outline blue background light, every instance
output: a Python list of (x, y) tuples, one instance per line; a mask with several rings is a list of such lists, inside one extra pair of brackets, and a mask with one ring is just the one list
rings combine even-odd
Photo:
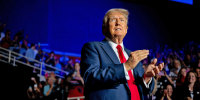
[[(0, 20), (7, 23), (7, 27), (6, 28), (11, 30), (13, 35), (20, 30), (24, 30), (24, 34), (29, 34), (29, 41), (36, 43), (45, 44), (44, 48), (47, 49), (61, 52), (74, 53), (80, 55), (83, 44), (90, 41), (100, 41), (104, 39), (102, 32), (102, 22), (104, 15), (106, 11), (112, 8), (123, 8), (128, 9), (130, 13), (129, 20), (129, 25), (128, 32), (124, 40), (124, 43), (127, 48), (131, 50), (141, 49), (145, 49), (153, 47), (158, 43), (164, 43), (171, 42), (176, 39), (177, 35), (182, 34), (181, 32), (186, 32), (192, 29), (191, 34), (194, 28), (190, 25), (190, 21), (192, 17), (187, 17), (190, 15), (183, 15), (189, 13), (182, 10), (184, 13), (181, 12), (179, 17), (174, 15), (177, 14), (176, 9), (169, 10), (172, 12), (169, 12), (166, 8), (166, 4), (160, 2), (160, 6), (155, 3), (151, 6), (141, 3), (137, 3), (120, 0), (102, 0), (98, 1), (94, 0), (0, 0)], [(186, 25), (182, 24), (186, 22)], [(178, 30), (182, 28), (182, 31)]]
[(173, 1), (179, 2), (183, 3), (193, 5), (193, 0), (170, 0)]

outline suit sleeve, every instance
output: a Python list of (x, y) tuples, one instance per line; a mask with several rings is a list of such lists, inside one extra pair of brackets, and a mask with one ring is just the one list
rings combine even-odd
[(100, 59), (100, 55), (102, 52), (100, 53), (96, 45), (92, 43), (87, 43), (83, 46), (81, 54), (81, 72), (84, 79), (85, 85), (88, 86), (98, 86), (98, 87), (103, 85), (104, 86), (116, 85), (121, 83), (126, 82), (125, 74), (124, 71), (123, 64), (112, 64), (102, 65), (101, 60), (103, 59)]

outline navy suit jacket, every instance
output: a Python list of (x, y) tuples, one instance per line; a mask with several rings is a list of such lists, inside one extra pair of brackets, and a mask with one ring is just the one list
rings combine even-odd
[[(81, 56), (81, 71), (85, 84), (84, 90), (85, 98), (87, 100), (130, 100), (131, 98), (131, 94), (126, 80), (125, 75), (123, 64), (121, 64), (117, 57), (117, 56), (112, 48), (106, 40), (104, 40), (100, 42), (90, 42), (85, 44), (82, 49)], [(136, 81), (136, 85), (137, 85), (141, 100), (144, 100), (144, 95), (148, 94), (152, 92), (154, 87), (154, 80), (152, 80), (148, 88), (145, 87), (142, 77), (144, 73), (144, 70), (142, 66), (142, 63), (140, 63), (133, 69), (134, 75), (134, 77)], [(125, 50), (129, 56), (131, 51), (125, 48)]]

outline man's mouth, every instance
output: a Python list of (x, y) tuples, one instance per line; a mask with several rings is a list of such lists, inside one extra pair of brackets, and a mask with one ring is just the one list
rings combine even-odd
[(115, 28), (115, 31), (119, 31), (123, 29), (120, 28)]

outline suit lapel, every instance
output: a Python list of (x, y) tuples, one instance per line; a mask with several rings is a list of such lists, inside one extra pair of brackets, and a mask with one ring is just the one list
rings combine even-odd
[(117, 56), (112, 48), (109, 44), (107, 40), (106, 42), (105, 38), (102, 42), (99, 43), (103, 44), (101, 46), (106, 53), (114, 63), (115, 64), (120, 64), (120, 63)]
[(128, 56), (130, 55), (131, 51), (125, 48), (124, 49)]

